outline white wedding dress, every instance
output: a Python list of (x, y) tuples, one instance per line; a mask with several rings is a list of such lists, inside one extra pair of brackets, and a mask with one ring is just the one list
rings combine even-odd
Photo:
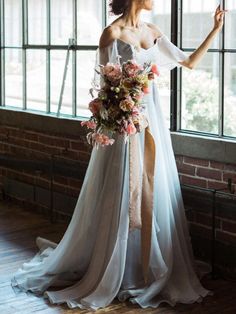
[[(93, 148), (81, 191), (70, 223), (61, 241), (57, 244), (38, 237), (36, 242), (40, 250), (31, 260), (23, 264), (21, 268), (12, 277), (12, 286), (24, 291), (31, 291), (37, 294), (42, 294), (53, 303), (66, 303), (71, 308), (77, 307), (95, 310), (108, 306), (116, 296), (121, 301), (128, 299), (144, 308), (149, 307), (158, 307), (159, 303), (166, 302), (173, 306), (178, 302), (185, 303), (200, 302), (206, 295), (213, 294), (201, 285), (200, 280), (202, 273), (193, 255), (191, 243), (174, 155), (171, 142), (170, 133), (162, 114), (158, 89), (158, 85), (154, 81), (150, 81), (150, 93), (144, 96), (145, 112), (148, 119), (150, 130), (155, 141), (156, 152), (155, 159), (153, 214), (151, 230), (151, 243), (148, 276), (146, 283), (142, 277), (141, 246), (141, 234), (139, 228), (130, 230), (129, 224), (129, 141), (125, 142), (122, 136), (117, 136), (114, 144), (106, 147)], [(139, 63), (150, 61), (156, 62), (160, 72), (164, 69), (170, 70), (177, 66), (181, 66), (178, 62), (189, 58), (185, 53), (169, 41), (164, 33), (149, 49), (138, 50), (133, 46), (119, 39), (113, 41), (107, 48), (97, 49), (97, 63), (116, 62), (119, 55), (121, 62), (133, 58)], [(143, 165), (144, 145), (144, 131), (137, 134), (139, 145), (137, 159), (141, 170)]]

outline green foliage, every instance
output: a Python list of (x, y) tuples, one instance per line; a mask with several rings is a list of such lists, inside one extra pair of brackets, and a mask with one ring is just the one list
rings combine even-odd
[[(219, 91), (219, 84), (218, 77), (213, 77), (211, 73), (201, 70), (195, 70), (191, 71), (183, 71), (183, 86), (182, 109), (183, 128), (199, 131), (213, 133), (218, 133), (218, 123)], [(225, 88), (225, 111), (224, 130), (226, 135), (235, 136), (236, 134), (236, 127), (235, 123), (236, 119), (236, 96), (227, 88)]]

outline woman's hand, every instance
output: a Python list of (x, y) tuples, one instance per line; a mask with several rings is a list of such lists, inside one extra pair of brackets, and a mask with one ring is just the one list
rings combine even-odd
[(220, 31), (224, 23), (223, 21), (225, 13), (226, 12), (229, 10), (221, 10), (220, 7), (220, 3), (216, 9), (214, 16), (214, 25), (213, 29), (219, 31)]

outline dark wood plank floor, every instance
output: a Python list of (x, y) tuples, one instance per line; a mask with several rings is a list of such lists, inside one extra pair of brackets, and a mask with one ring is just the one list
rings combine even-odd
[[(31, 294), (22, 293), (17, 293), (11, 288), (10, 281), (11, 274), (24, 262), (30, 259), (37, 251), (35, 240), (36, 236), (41, 236), (57, 242), (60, 240), (67, 226), (61, 223), (51, 224), (46, 218), (39, 214), (27, 211), (13, 204), (1, 202), (0, 207), (0, 313), (5, 314), (23, 314), (40, 313), (44, 314), (63, 313), (84, 314), (93, 312), (76, 309), (71, 310), (65, 305), (58, 306), (49, 304), (49, 302), (40, 297), (37, 297)], [(97, 311), (96, 313), (127, 313), (132, 314), (145, 313), (174, 314), (178, 313), (195, 314), (236, 314), (236, 283), (221, 280), (213, 280), (206, 278), (202, 281), (205, 287), (214, 291), (214, 296), (209, 296), (204, 299), (202, 303), (187, 305), (179, 304), (173, 308), (167, 305), (162, 305), (156, 309), (140, 309), (139, 307), (128, 302), (122, 303), (115, 300), (112, 305), (105, 309)]]

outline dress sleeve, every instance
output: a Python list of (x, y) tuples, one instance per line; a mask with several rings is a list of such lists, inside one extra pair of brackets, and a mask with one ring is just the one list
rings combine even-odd
[(102, 82), (100, 75), (96, 72), (101, 70), (99, 65), (104, 65), (108, 63), (108, 62), (113, 63), (119, 62), (118, 61), (118, 57), (119, 57), (117, 48), (117, 44), (115, 40), (111, 43), (111, 44), (103, 48), (99, 48), (99, 46), (96, 51), (94, 69), (94, 74), (92, 82), (94, 86), (100, 86)]
[(157, 66), (158, 64), (160, 68), (171, 70), (176, 67), (180, 67), (182, 66), (179, 62), (183, 61), (187, 59), (188, 59), (188, 55), (183, 51), (171, 42), (165, 34), (163, 34), (158, 40), (157, 46), (158, 50), (157, 57)]

